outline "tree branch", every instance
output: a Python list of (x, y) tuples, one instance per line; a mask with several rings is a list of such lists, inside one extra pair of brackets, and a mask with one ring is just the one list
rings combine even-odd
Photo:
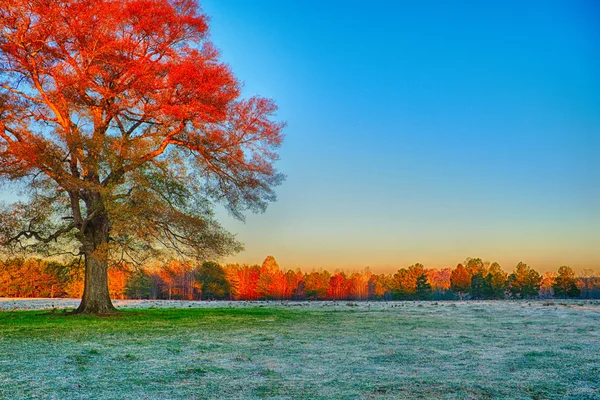
[(172, 138), (183, 131), (187, 121), (182, 121), (179, 126), (167, 134), (165, 138), (157, 148), (151, 152), (146, 154), (138, 159), (138, 160), (119, 169), (110, 173), (101, 183), (104, 187), (110, 183), (118, 181), (124, 174), (138, 167), (146, 162), (155, 158), (164, 153), (169, 144), (173, 143)]
[(7, 246), (14, 242), (20, 242), (20, 239), (23, 237), (27, 239), (34, 238), (39, 241), (46, 244), (54, 240), (55, 242), (61, 236), (69, 232), (75, 228), (75, 224), (70, 224), (58, 230), (46, 238), (42, 237), (41, 233), (27, 229), (29, 230), (19, 232), (17, 235), (7, 240), (3, 245)]
[(3, 88), (26, 99), (39, 104), (44, 104), (44, 101), (40, 99), (30, 96), (9, 86), (3, 83), (2, 88)]

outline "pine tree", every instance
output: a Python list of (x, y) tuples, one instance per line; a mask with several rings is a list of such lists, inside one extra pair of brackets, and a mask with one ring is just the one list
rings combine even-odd
[(228, 281), (227, 281), (225, 272), (221, 266), (218, 263), (209, 261), (210, 262), (204, 262), (196, 275), (196, 279), (201, 287), (202, 299), (219, 300), (229, 298), (230, 292), (230, 286)]
[(416, 284), (415, 297), (419, 300), (423, 300), (430, 299), (432, 295), (432, 291), (430, 283), (429, 284), (427, 275), (424, 273), (417, 278)]
[(581, 295), (581, 291), (577, 286), (574, 271), (570, 267), (566, 266), (561, 266), (558, 271), (558, 275), (552, 287), (555, 297), (578, 297)]

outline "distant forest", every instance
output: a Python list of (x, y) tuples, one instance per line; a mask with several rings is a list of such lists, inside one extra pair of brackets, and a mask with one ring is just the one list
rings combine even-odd
[[(176, 261), (151, 265), (144, 268), (122, 264), (112, 266), (109, 271), (109, 291), (113, 299), (249, 300), (430, 300), (536, 298), (600, 298), (600, 277), (591, 270), (584, 270), (577, 274), (569, 266), (562, 266), (555, 272), (539, 273), (524, 263), (519, 263), (510, 274), (503, 271), (498, 263), (483, 262), (480, 258), (469, 258), (454, 268), (429, 269), (418, 263), (398, 270), (395, 274), (374, 274), (368, 268), (358, 272), (316, 270), (309, 272), (282, 270), (272, 256), (268, 256), (261, 265), (220, 264), (213, 262), (195, 263)], [(13, 258), (0, 261), (0, 297), (81, 297), (83, 289), (83, 264), (78, 261), (68, 264), (31, 258)]]

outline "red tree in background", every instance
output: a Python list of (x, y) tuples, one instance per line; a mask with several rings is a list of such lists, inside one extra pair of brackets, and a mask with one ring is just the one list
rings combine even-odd
[(329, 299), (336, 300), (341, 300), (347, 298), (349, 291), (350, 293), (351, 283), (344, 272), (338, 271), (330, 278), (329, 285), (327, 291), (327, 295)]
[(450, 280), (452, 269), (450, 268), (445, 268), (440, 270), (434, 269), (430, 269), (426, 270), (426, 273), (434, 291), (443, 292), (450, 289)]
[(274, 197), (273, 187), (283, 179), (273, 168), (283, 124), (271, 120), (276, 107), (272, 101), (257, 97), (241, 101), (238, 82), (207, 38), (208, 26), (195, 0), (0, 0), (0, 181), (19, 182), (29, 189), (29, 202), (17, 203), (0, 212), (0, 243), (11, 249), (30, 249), (40, 254), (63, 252), (85, 256), (85, 285), (79, 313), (113, 313), (106, 276), (111, 257), (134, 263), (162, 252), (206, 259), (238, 251), (242, 246), (214, 220), (210, 201), (221, 201), (239, 219), (245, 210), (262, 211)]
[(260, 277), (260, 267), (257, 265), (250, 266), (244, 265), (237, 269), (238, 274), (237, 277), (237, 281), (238, 285), (236, 290), (238, 295), (237, 299), (248, 300), (255, 300), (258, 298), (257, 291), (258, 282)]
[(462, 264), (458, 264), (456, 268), (452, 272), (450, 278), (450, 288), (454, 291), (459, 294), (460, 300), (462, 300), (465, 293), (470, 292), (471, 288), (471, 275), (467, 270)]
[(369, 296), (369, 281), (372, 274), (369, 268), (366, 268), (362, 273), (358, 272), (352, 273), (349, 278), (350, 283), (348, 296), (355, 300), (367, 300)]
[[(205, 262), (200, 266), (172, 259), (167, 265), (154, 261), (145, 268), (133, 270), (129, 264), (111, 265), (108, 279), (111, 298), (195, 299), (205, 298), (216, 299), (254, 300), (261, 299), (292, 300), (391, 300), (396, 296), (409, 294), (404, 299), (429, 299), (431, 294), (435, 300), (449, 300), (469, 293), (473, 299), (472, 277), (461, 263), (454, 269), (423, 269), (424, 273), (417, 277), (414, 294), (408, 293), (405, 286), (399, 287), (397, 278), (401, 275), (406, 279), (422, 268), (419, 264), (401, 269), (393, 276), (389, 274), (374, 275), (367, 269), (349, 274), (337, 271), (333, 276), (326, 271), (315, 271), (303, 274), (301, 270), (282, 272), (272, 257), (265, 266), (229, 264), (222, 267), (214, 262)], [(69, 265), (46, 260), (14, 258), (0, 261), (0, 297), (74, 297), (81, 296), (83, 279), (80, 262)], [(571, 296), (580, 296), (600, 298), (600, 281), (592, 271), (583, 271), (584, 276), (575, 277), (572, 271), (561, 266), (562, 274), (572, 278), (565, 290), (572, 290)], [(501, 299), (505, 297), (507, 276), (498, 263), (492, 262), (478, 294), (484, 299)], [(534, 293), (527, 296), (547, 298), (565, 296), (565, 292), (552, 293), (557, 281), (557, 272), (546, 272), (541, 279), (539, 295)], [(573, 284), (591, 276), (595, 280), (588, 282), (587, 293), (579, 293)], [(260, 280), (270, 282), (266, 289), (260, 289)], [(534, 276), (538, 273), (532, 270), (525, 277)]]
[(328, 294), (328, 290), (331, 276), (329, 272), (325, 270), (318, 271), (312, 271), (306, 275), (305, 280), (304, 291), (308, 299), (315, 300), (321, 300), (326, 298)]
[(279, 265), (273, 256), (269, 255), (265, 259), (260, 269), (260, 275), (256, 289), (258, 298), (281, 298), (281, 294), (283, 283), (283, 275), (279, 269)]

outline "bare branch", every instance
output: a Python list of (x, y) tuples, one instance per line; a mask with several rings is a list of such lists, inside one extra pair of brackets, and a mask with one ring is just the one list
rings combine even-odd
[(47, 237), (43, 237), (41, 233), (36, 231), (31, 230), (31, 223), (27, 230), (19, 232), (17, 235), (7, 240), (3, 245), (7, 246), (15, 242), (20, 243), (21, 238), (29, 239), (33, 238), (42, 243), (48, 244), (52, 241), (57, 242), (58, 238), (68, 233), (75, 228), (75, 224), (70, 224), (58, 230)]

